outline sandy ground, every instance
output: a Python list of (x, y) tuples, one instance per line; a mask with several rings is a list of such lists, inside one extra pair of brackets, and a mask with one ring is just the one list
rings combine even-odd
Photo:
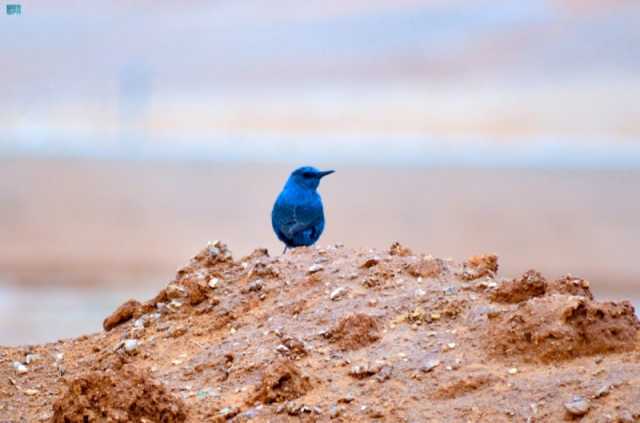
[[(102, 160), (35, 160), (4, 158), (0, 162), (0, 333), (4, 344), (40, 342), (97, 330), (100, 316), (124, 298), (154, 292), (201, 243), (216, 239), (226, 239), (235, 253), (244, 255), (257, 245), (267, 247), (273, 256), (282, 250), (270, 229), (269, 213), (273, 202), (292, 166), (283, 165), (153, 162), (117, 162)], [(640, 181), (640, 171), (488, 170), (344, 167), (338, 164), (318, 164), (338, 170), (321, 184), (328, 223), (320, 245), (341, 242), (350, 247), (382, 247), (397, 239), (417, 250), (458, 259), (483, 251), (494, 251), (503, 259), (505, 274), (519, 274), (532, 266), (555, 278), (570, 270), (590, 280), (595, 293), (610, 298), (637, 297), (636, 283), (640, 270), (635, 252), (640, 233), (640, 201), (634, 193)], [(59, 319), (61, 309), (79, 313), (75, 323)], [(24, 310), (27, 316), (19, 321), (11, 320), (15, 310)]]
[(104, 332), (49, 344), (15, 348), (0, 348), (0, 421), (94, 422), (225, 422), (333, 421), (446, 422), (556, 422), (566, 420), (589, 422), (631, 422), (640, 420), (640, 324), (629, 302), (605, 302), (594, 299), (588, 281), (576, 277), (546, 278), (535, 270), (511, 279), (498, 278), (499, 262), (495, 255), (476, 256), (460, 263), (417, 254), (398, 244), (383, 250), (354, 250), (339, 246), (295, 250), (282, 257), (270, 257), (263, 249), (241, 259), (234, 258), (223, 243), (215, 243), (202, 249), (153, 300), (125, 302), (104, 320)]

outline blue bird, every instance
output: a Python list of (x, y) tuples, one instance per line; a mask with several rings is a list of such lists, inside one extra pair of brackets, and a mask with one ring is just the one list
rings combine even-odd
[(305, 166), (297, 169), (291, 173), (282, 191), (277, 198), (271, 214), (273, 229), (278, 237), (285, 245), (283, 253), (289, 248), (312, 245), (318, 240), (324, 228), (325, 223), (322, 200), (317, 191), (321, 178), (334, 172), (333, 170), (321, 171), (313, 167)]

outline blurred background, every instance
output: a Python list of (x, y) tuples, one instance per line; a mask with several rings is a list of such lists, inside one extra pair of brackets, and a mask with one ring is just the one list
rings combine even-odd
[(568, 273), (587, 278), (600, 298), (630, 298), (638, 305), (640, 214), (640, 3), (636, 0), (339, 0), (97, 1), (23, 1), (20, 15), (1, 14), (0, 97), (0, 345), (33, 344), (100, 330), (102, 319), (127, 298), (151, 298), (208, 240), (223, 239), (238, 258), (261, 246), (278, 256), (282, 248), (272, 233), (269, 215), (272, 203), (292, 168), (306, 164), (338, 170), (321, 184), (328, 223), (320, 244), (341, 242), (350, 247), (386, 248), (396, 239), (416, 251), (460, 260), (474, 253), (494, 252), (500, 255), (502, 276), (512, 276), (534, 267), (551, 279)]

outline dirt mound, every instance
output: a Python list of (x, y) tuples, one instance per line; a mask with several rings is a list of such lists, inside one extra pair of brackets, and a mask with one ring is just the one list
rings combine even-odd
[(65, 394), (53, 403), (53, 416), (51, 422), (57, 423), (115, 422), (114, 421), (143, 423), (151, 421), (158, 422), (175, 423), (187, 421), (186, 411), (183, 402), (169, 394), (163, 386), (154, 381), (148, 374), (126, 367), (117, 372), (110, 371), (104, 372), (91, 372), (75, 378), (69, 382)]
[(201, 251), (148, 301), (128, 300), (104, 321), (105, 332), (44, 345), (0, 349), (0, 422), (77, 421), (187, 422), (372, 421), (515, 421), (556, 422), (564, 419), (569, 409), (583, 414), (584, 421), (614, 421), (640, 415), (640, 362), (638, 322), (629, 303), (600, 303), (592, 300), (588, 281), (569, 276), (550, 283), (534, 270), (514, 280), (496, 281), (498, 263), (496, 255), (478, 255), (461, 264), (411, 252), (397, 243), (387, 250), (354, 250), (339, 246), (298, 248), (274, 258), (261, 248), (236, 262), (225, 244), (215, 241)]
[(586, 298), (593, 299), (588, 281), (570, 276), (566, 276), (550, 283), (538, 272), (534, 270), (529, 270), (519, 278), (508, 281), (504, 281), (498, 285), (496, 289), (491, 292), (490, 296), (493, 301), (501, 303), (518, 303), (528, 300), (532, 298), (554, 293), (586, 297)]
[(544, 295), (547, 291), (547, 283), (545, 279), (540, 273), (534, 270), (530, 270), (519, 278), (504, 282), (498, 286), (496, 290), (491, 293), (491, 300), (503, 303), (518, 303), (536, 297)]
[(336, 326), (329, 331), (327, 335), (331, 342), (336, 343), (342, 350), (354, 350), (362, 348), (376, 341), (380, 338), (379, 331), (379, 324), (377, 318), (364, 314), (352, 314), (341, 319)]
[(280, 361), (273, 364), (265, 370), (260, 383), (255, 394), (249, 402), (251, 404), (257, 402), (268, 404), (286, 401), (296, 399), (302, 396), (311, 389), (311, 383), (308, 377), (302, 375), (300, 371), (296, 365), (289, 361)]
[(629, 350), (634, 348), (639, 325), (638, 320), (630, 303), (626, 302), (618, 303), (598, 303), (582, 297), (556, 294), (540, 298), (535, 298), (491, 320), (488, 335), (491, 349), (500, 355), (511, 357), (517, 355), (532, 359), (547, 361), (566, 359), (578, 356)]

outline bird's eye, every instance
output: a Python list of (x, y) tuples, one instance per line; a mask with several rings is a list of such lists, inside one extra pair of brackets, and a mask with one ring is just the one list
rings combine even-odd
[(308, 172), (304, 172), (303, 175), (303, 177), (307, 179), (312, 177), (313, 176), (312, 173)]

